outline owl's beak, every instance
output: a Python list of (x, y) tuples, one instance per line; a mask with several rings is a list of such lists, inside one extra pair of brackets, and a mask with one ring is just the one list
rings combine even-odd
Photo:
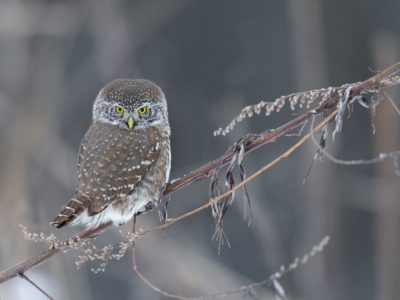
[(135, 124), (135, 120), (134, 120), (133, 116), (129, 116), (127, 122), (129, 129), (132, 129)]

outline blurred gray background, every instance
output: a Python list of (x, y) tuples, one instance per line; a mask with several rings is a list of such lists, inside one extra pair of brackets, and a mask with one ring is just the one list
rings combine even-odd
[[(400, 0), (366, 1), (357, 0), (215, 1), (165, 0), (13, 1), (0, 0), (0, 268), (4, 269), (48, 246), (25, 241), (17, 225), (22, 224), (34, 232), (55, 233), (64, 238), (79, 230), (75, 228), (56, 231), (48, 223), (72, 194), (76, 180), (76, 157), (80, 141), (90, 122), (92, 102), (102, 86), (116, 78), (147, 78), (157, 83), (164, 91), (168, 100), (172, 133), (172, 178), (176, 178), (220, 155), (241, 135), (275, 127), (295, 117), (288, 109), (267, 118), (262, 115), (242, 122), (229, 137), (212, 137), (213, 130), (226, 124), (245, 106), (262, 100), (271, 101), (281, 95), (303, 90), (339, 85), (362, 80), (400, 59)], [(231, 248), (224, 247), (218, 257), (216, 243), (211, 240), (214, 224), (209, 210), (138, 241), (138, 262), (142, 272), (163, 289), (188, 296), (198, 296), (226, 290), (266, 278), (284, 264), (305, 253), (325, 235), (332, 237), (327, 250), (281, 280), (290, 299), (400, 299), (399, 178), (394, 175), (392, 161), (376, 165), (350, 167), (335, 165), (326, 160), (315, 165), (306, 184), (301, 183), (316, 151), (312, 142), (253, 181), (249, 186), (253, 207), (253, 222), (249, 228), (243, 218), (244, 203), (240, 193), (224, 221)], [(129, 252), (121, 261), (111, 261), (105, 273), (95, 275), (90, 270), (93, 264), (79, 270), (75, 270), (76, 252), (55, 258), (27, 274), (56, 299), (164, 299), (142, 283), (132, 271)], [(400, 149), (399, 118), (385, 100), (379, 107), (375, 118), (376, 134), (372, 134), (371, 115), (364, 108), (356, 107), (351, 119), (345, 119), (344, 130), (328, 148), (336, 156), (347, 159), (370, 158), (381, 152)], [(208, 201), (208, 183), (204, 180), (172, 195), (169, 213), (172, 218)], [(278, 155), (299, 138), (285, 137), (246, 156), (244, 163), (248, 174)], [(21, 279), (16, 278), (0, 286), (0, 299), (43, 299), (42, 295)], [(157, 212), (139, 217), (139, 226), (146, 229), (159, 223)], [(97, 240), (100, 245), (118, 239), (118, 232), (112, 229)], [(274, 299), (269, 289), (257, 289), (260, 299)], [(400, 99), (399, 88), (389, 91), (398, 104)], [(243, 299), (240, 294), (227, 299)]]

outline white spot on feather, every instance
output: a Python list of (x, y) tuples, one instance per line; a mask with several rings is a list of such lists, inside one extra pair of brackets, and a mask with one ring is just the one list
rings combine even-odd
[(147, 166), (151, 165), (152, 162), (147, 160), (143, 160), (141, 163), (142, 165), (146, 165)]

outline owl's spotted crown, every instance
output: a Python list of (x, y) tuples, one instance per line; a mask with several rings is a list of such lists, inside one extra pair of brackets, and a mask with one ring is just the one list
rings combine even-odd
[(152, 82), (148, 80), (142, 79), (116, 79), (107, 84), (99, 93), (98, 98), (101, 98), (106, 101), (113, 102), (117, 102), (122, 104), (131, 105), (136, 103), (145, 101), (150, 102), (156, 102), (163, 101), (165, 97), (161, 89), (157, 85)]

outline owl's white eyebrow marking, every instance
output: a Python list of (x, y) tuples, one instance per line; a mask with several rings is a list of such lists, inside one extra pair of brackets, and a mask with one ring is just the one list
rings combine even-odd
[(81, 195), (89, 200), (90, 200), (90, 197), (84, 193), (81, 194)]
[(74, 202), (78, 203), (80, 205), (84, 204), (83, 203), (83, 202), (75, 198), (72, 198), (71, 201)]

